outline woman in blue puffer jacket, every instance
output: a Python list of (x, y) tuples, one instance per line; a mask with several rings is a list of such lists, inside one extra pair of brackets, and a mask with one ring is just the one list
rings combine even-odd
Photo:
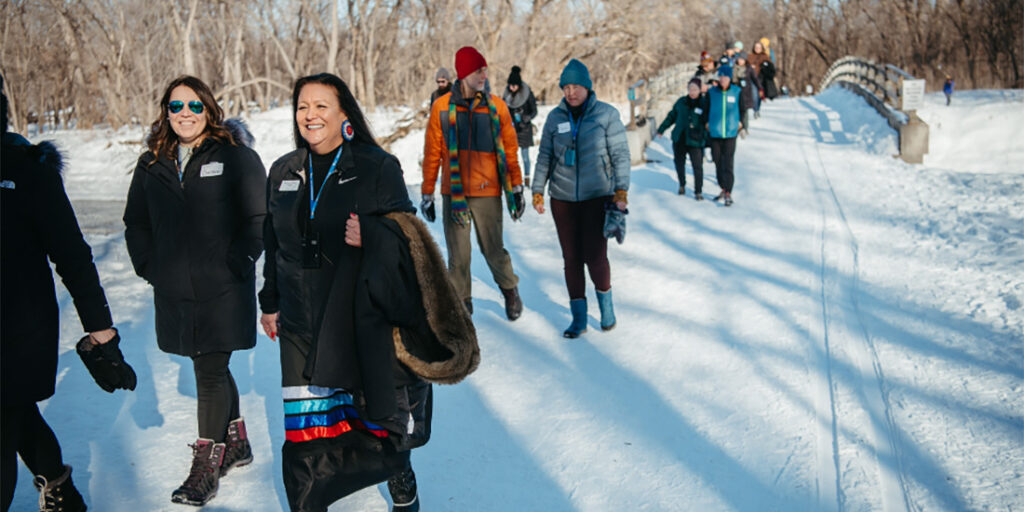
[(607, 241), (603, 232), (606, 205), (610, 203), (620, 210), (626, 210), (630, 173), (630, 154), (624, 127), (615, 108), (596, 99), (588, 69), (582, 62), (572, 58), (563, 70), (559, 83), (565, 98), (548, 116), (544, 126), (532, 186), (534, 209), (542, 215), (545, 211), (543, 197), (546, 185), (551, 197), (550, 204), (563, 255), (565, 279), (569, 294), (572, 322), (562, 335), (573, 339), (586, 331), (587, 318), (584, 267), (588, 270), (595, 287), (601, 315), (601, 328), (606, 331), (612, 329), (616, 322), (612, 304), (609, 262), (607, 256)]

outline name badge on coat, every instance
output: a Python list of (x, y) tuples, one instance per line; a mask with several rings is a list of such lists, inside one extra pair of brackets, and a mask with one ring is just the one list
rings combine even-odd
[(571, 126), (569, 122), (562, 122), (557, 125), (557, 129), (559, 134), (565, 133), (569, 133), (571, 130)]
[(694, 113), (698, 114), (698, 115), (703, 113), (703, 112), (702, 108), (699, 107), (694, 109)]
[(278, 190), (281, 192), (294, 192), (298, 190), (300, 184), (300, 180), (294, 179), (296, 180), (284, 180), (281, 182)]
[(733, 96), (728, 96), (727, 99), (727, 103), (734, 103), (736, 102), (736, 98)]
[(223, 174), (224, 167), (222, 162), (211, 162), (206, 164), (201, 167), (200, 178), (214, 177), (219, 176)]

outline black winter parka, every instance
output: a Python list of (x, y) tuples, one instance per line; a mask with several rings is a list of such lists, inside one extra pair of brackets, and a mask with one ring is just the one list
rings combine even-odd
[(112, 320), (89, 246), (84, 240), (62, 182), (62, 160), (57, 150), (49, 141), (33, 146), (17, 134), (4, 134), (0, 151), (0, 280), (0, 367), (3, 404), (32, 403), (53, 396), (58, 362), (59, 313), (50, 261), (54, 264), (72, 298), (85, 331), (93, 332), (112, 327)]
[[(129, 190), (124, 216), (126, 244), (136, 273), (153, 285), (157, 341), (161, 351), (191, 357), (210, 352), (224, 352), (252, 348), (256, 339), (255, 263), (262, 251), (262, 226), (265, 213), (265, 170), (257, 153), (245, 145), (234, 145), (206, 138), (185, 166), (183, 179), (179, 181), (176, 162), (147, 152), (139, 159)], [(250, 135), (236, 131), (236, 140), (252, 140)], [(237, 130), (244, 129), (236, 124), (228, 127)]]

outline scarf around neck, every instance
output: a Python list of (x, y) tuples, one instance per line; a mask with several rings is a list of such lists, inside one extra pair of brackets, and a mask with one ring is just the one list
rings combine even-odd
[[(467, 225), (471, 217), (465, 195), (459, 159), (457, 120), (457, 110), (454, 98), (449, 99), (449, 110), (448, 143), (452, 216), (455, 223), (460, 226)], [(494, 103), (488, 100), (486, 93), (478, 92), (474, 97), (469, 99), (469, 117), (471, 123), (474, 109), (479, 102), (486, 103), (489, 112), (491, 132), (494, 142), (498, 176), (506, 201), (509, 212), (515, 219), (516, 209), (510, 178), (507, 171), (507, 162), (506, 155), (500, 132), (500, 120)]]

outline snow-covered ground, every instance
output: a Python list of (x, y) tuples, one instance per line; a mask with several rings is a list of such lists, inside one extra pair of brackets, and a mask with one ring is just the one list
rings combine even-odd
[[(931, 152), (922, 166), (894, 160), (895, 135), (862, 100), (836, 87), (817, 96), (768, 102), (737, 151), (734, 207), (692, 200), (692, 176), (686, 197), (678, 197), (668, 141), (659, 138), (647, 152), (649, 164), (633, 167), (627, 242), (609, 247), (619, 327), (602, 334), (590, 291), (590, 332), (571, 342), (560, 337), (570, 318), (552, 217), (528, 212), (521, 223), (506, 222), (506, 236), (527, 310), (515, 324), (505, 321), (499, 292), (478, 252), (474, 256), (476, 322), (483, 355), (480, 369), (461, 385), (436, 388), (433, 439), (413, 455), (424, 511), (715, 510), (763, 511), (1024, 510), (1024, 148), (1019, 141), (1024, 115), (1023, 91), (963, 91), (948, 108), (941, 94), (928, 96), (920, 114), (931, 126)], [(74, 479), (95, 511), (185, 510), (168, 499), (188, 470), (189, 444), (196, 436), (194, 378), (189, 360), (160, 352), (155, 345), (151, 290), (131, 270), (118, 220), (141, 134), (125, 131), (50, 134), (68, 153), (67, 187), (87, 231), (127, 355), (140, 377), (136, 392), (109, 395), (96, 388), (72, 349), (81, 328), (67, 293), (61, 290), (62, 346), (57, 394), (41, 406), (75, 469)], [(272, 511), (286, 509), (278, 454), (283, 438), (277, 345), (262, 336), (255, 350), (235, 354), (232, 364), (256, 457), (253, 465), (230, 473), (208, 511)], [(290, 111), (281, 108), (249, 120), (266, 165), (291, 148)], [(417, 202), (422, 130), (394, 144), (414, 198)], [(332, 511), (388, 510), (384, 485), (362, 491), (331, 507)], [(13, 510), (31, 510), (37, 498), (23, 467)], [(378, 133), (387, 133), (400, 111), (371, 116)], [(705, 164), (705, 195), (717, 194), (713, 164)], [(439, 222), (431, 227), (444, 248)]]

